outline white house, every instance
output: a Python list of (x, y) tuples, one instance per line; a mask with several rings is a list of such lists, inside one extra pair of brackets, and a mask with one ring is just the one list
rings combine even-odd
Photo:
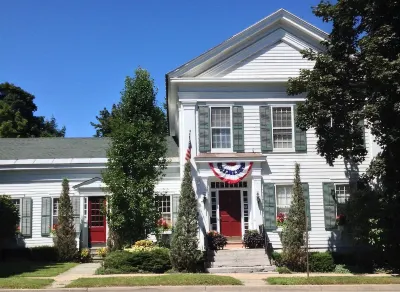
[[(190, 133), (192, 146), (193, 183), (199, 203), (200, 222), (199, 241), (200, 248), (204, 248), (204, 236), (208, 230), (216, 230), (227, 236), (231, 242), (240, 239), (247, 230), (258, 229), (262, 223), (275, 250), (281, 247), (276, 219), (277, 214), (287, 212), (290, 205), (295, 162), (300, 164), (303, 189), (306, 197), (309, 222), (310, 247), (314, 249), (335, 248), (344, 244), (336, 227), (337, 203), (344, 202), (349, 195), (350, 182), (364, 171), (378, 150), (369, 131), (365, 129), (365, 146), (369, 152), (366, 161), (359, 166), (339, 160), (332, 168), (316, 152), (316, 139), (313, 129), (304, 132), (295, 127), (296, 105), (304, 101), (304, 96), (287, 96), (286, 85), (289, 77), (298, 76), (300, 68), (313, 68), (313, 63), (302, 58), (300, 51), (307, 48), (322, 50), (321, 41), (327, 38), (327, 34), (285, 10), (281, 9), (187, 63), (168, 73), (166, 77), (169, 129), (170, 134), (168, 155), (170, 162), (164, 178), (157, 186), (157, 190), (164, 193), (161, 209), (163, 217), (174, 223), (177, 214), (180, 185)], [(101, 171), (105, 168), (107, 139), (90, 138), (74, 139), (44, 138), (40, 139), (0, 139), (0, 194), (11, 195), (21, 210), (21, 230), (26, 246), (46, 245), (51, 244), (51, 226), (57, 223), (57, 201), (61, 191), (61, 181), (65, 176), (69, 179), (76, 218), (77, 238), (81, 246), (105, 245), (107, 235), (106, 221), (100, 211), (104, 198)]]
[(197, 195), (202, 203), (200, 207), (202, 231), (217, 230), (231, 239), (240, 238), (247, 230), (256, 229), (263, 223), (273, 247), (279, 249), (281, 245), (276, 219), (277, 214), (287, 212), (290, 205), (295, 162), (300, 164), (303, 189), (306, 196), (310, 242), (310, 247), (314, 249), (334, 248), (345, 244), (335, 224), (338, 203), (344, 202), (349, 196), (350, 182), (364, 171), (377, 150), (369, 131), (365, 129), (365, 146), (369, 152), (366, 161), (360, 165), (354, 165), (338, 159), (334, 167), (330, 167), (316, 152), (316, 137), (313, 129), (303, 132), (295, 126), (296, 105), (305, 100), (305, 96), (287, 96), (286, 89), (287, 78), (298, 76), (301, 68), (313, 68), (313, 62), (303, 59), (300, 51), (309, 48), (322, 52), (321, 42), (328, 37), (326, 33), (285, 10), (281, 9), (272, 14), (166, 75), (169, 126), (170, 134), (179, 138), (181, 171), (190, 133), (192, 138), (192, 162), (197, 190)]

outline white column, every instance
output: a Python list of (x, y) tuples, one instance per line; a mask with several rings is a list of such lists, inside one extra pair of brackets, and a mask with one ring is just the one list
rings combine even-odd
[(257, 198), (258, 197), (262, 200), (262, 185), (261, 166), (261, 162), (254, 162), (252, 172), (251, 190), (250, 211), (250, 221), (249, 228), (258, 230), (259, 227), (263, 222), (262, 204), (259, 204)]

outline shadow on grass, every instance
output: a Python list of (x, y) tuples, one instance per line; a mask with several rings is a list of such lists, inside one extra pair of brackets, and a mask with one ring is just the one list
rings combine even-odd
[(52, 277), (57, 275), (74, 266), (74, 263), (59, 263), (43, 262), (21, 261), (6, 261), (4, 262), (0, 262), (0, 278), (6, 278), (14, 276), (27, 277)]

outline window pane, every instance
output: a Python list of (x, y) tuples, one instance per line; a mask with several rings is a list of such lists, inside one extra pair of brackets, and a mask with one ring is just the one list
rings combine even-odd
[(274, 148), (292, 148), (292, 130), (290, 129), (275, 129), (273, 130)]
[(171, 225), (171, 196), (158, 196), (157, 201), (159, 209), (160, 214), (161, 212), (161, 217), (166, 221), (168, 225)]
[(292, 127), (291, 112), (291, 107), (274, 107), (273, 110), (273, 126), (278, 128), (285, 127)]
[(231, 148), (231, 138), (230, 129), (221, 129), (213, 128), (212, 131), (212, 148)]
[(230, 108), (211, 108), (211, 127), (226, 127), (230, 128)]
[(349, 190), (349, 186), (348, 184), (344, 184), (342, 185), (335, 185), (336, 194), (338, 203), (342, 204), (346, 202), (349, 198), (350, 195)]
[(58, 198), (53, 198), (53, 216), (57, 216), (56, 217), (58, 216), (58, 212), (59, 200)]
[(282, 213), (287, 214), (289, 210), (292, 198), (293, 188), (291, 185), (283, 186), (285, 185), (279, 185), (281, 186), (276, 186), (276, 190), (277, 210), (277, 214)]

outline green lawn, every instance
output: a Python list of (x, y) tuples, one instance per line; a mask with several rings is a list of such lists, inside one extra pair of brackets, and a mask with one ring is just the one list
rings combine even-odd
[(319, 276), (315, 277), (313, 276), (308, 279), (305, 277), (271, 277), (266, 279), (267, 283), (273, 285), (324, 285), (357, 284), (400, 284), (400, 277), (381, 277), (359, 276)]
[(0, 278), (12, 277), (53, 277), (58, 275), (68, 270), (77, 265), (77, 263), (42, 263), (25, 261), (17, 262), (4, 262), (0, 263)]
[(155, 276), (143, 276), (121, 277), (88, 278), (79, 278), (65, 287), (69, 288), (90, 287), (102, 287), (125, 286), (181, 286), (204, 285), (214, 286), (225, 285), (242, 285), (241, 281), (227, 276), (220, 276), (204, 274), (169, 274), (171, 275)]
[(44, 288), (52, 283), (55, 280), (49, 279), (21, 279), (16, 277), (13, 277), (9, 278), (0, 278), (0, 289), (37, 289)]

